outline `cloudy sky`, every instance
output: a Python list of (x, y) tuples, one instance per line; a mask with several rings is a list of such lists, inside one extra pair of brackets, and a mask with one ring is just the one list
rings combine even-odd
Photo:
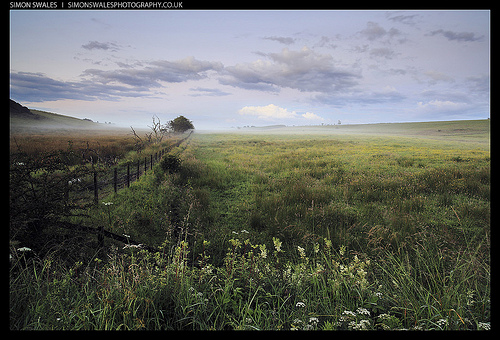
[(182, 114), (192, 120), (198, 129), (206, 129), (254, 125), (259, 126), (276, 124), (299, 125), (346, 123), (366, 123), (470, 119), (481, 119), (490, 117), (490, 11), (484, 11), (219, 11), (168, 10), (116, 11), (46, 11), (10, 11), (10, 97), (26, 106), (102, 122), (107, 121), (122, 125), (146, 126), (154, 113), (165, 121)]

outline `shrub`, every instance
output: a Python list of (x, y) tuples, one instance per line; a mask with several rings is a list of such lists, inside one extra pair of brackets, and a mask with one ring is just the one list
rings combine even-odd
[(169, 154), (164, 157), (163, 158), (160, 164), (161, 167), (163, 171), (171, 173), (174, 173), (179, 171), (181, 167), (181, 162), (180, 158), (176, 155)]

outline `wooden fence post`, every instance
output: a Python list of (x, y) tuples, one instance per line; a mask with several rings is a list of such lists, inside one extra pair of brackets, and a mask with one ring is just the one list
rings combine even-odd
[(136, 180), (138, 180), (140, 176), (140, 162), (141, 161), (137, 160), (137, 167)]
[(98, 238), (98, 247), (100, 248), (104, 247), (104, 228), (102, 225), (98, 227), (97, 240)]
[(128, 163), (127, 166), (127, 188), (130, 187), (130, 163)]
[(146, 173), (147, 169), (147, 157), (145, 157), (144, 160), (144, 173)]
[(151, 171), (153, 167), (153, 156), (151, 153), (150, 158), (151, 162), (150, 167)]
[(98, 186), (97, 175), (97, 171), (94, 171), (93, 181), (94, 183), (94, 202), (97, 206), (98, 202)]
[(114, 169), (114, 192), (117, 193), (117, 188), (118, 176), (118, 172), (117, 174), (118, 170), (116, 166)]

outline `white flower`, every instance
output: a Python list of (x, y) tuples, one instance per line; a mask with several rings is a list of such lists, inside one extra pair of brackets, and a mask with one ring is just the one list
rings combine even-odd
[(296, 307), (305, 308), (306, 307), (305, 303), (301, 302), (297, 302), (296, 305)]
[(134, 245), (127, 245), (129, 244), (125, 245), (124, 246), (122, 249), (131, 248), (142, 248), (143, 245), (142, 244)]
[(246, 230), (244, 229), (240, 231), (242, 232), (240, 233), (248, 233), (246, 234), (250, 233)]
[(113, 205), (113, 202), (101, 202), (106, 206)]
[(361, 320), (359, 324), (361, 330), (362, 329), (367, 329), (370, 325), (370, 321), (366, 319), (362, 319), (364, 320)]
[(490, 330), (491, 328), (490, 322), (485, 322), (487, 323), (481, 322), (479, 322), (478, 325), (478, 330)]
[(27, 247), (24, 247), (16, 249), (21, 252), (31, 251), (33, 250)]
[(319, 245), (320, 244), (316, 243), (314, 245), (314, 252), (316, 255), (319, 251)]
[(367, 309), (363, 308), (362, 309), (361, 307), (357, 309), (356, 312), (356, 313), (364, 315), (370, 316), (370, 313)]
[(448, 320), (446, 319), (439, 319), (437, 322), (438, 326), (442, 327), (447, 325), (448, 324)]
[(281, 251), (282, 242), (277, 238), (273, 237), (273, 241), (276, 251), (279, 252)]
[(298, 245), (298, 250), (301, 257), (301, 258), (305, 258), (306, 257), (304, 248), (303, 248), (299, 246)]
[(348, 310), (346, 310), (342, 312), (342, 315), (349, 315), (354, 317), (357, 315), (353, 312)]
[(261, 256), (264, 260), (267, 256), (267, 252), (266, 245), (264, 244), (260, 245), (259, 246), (259, 247), (261, 251)]
[(319, 319), (315, 317), (310, 317), (309, 319), (309, 323), (317, 324), (319, 321)]
[(385, 313), (378, 315), (378, 318), (381, 320), (388, 320), (390, 319), (390, 315)]

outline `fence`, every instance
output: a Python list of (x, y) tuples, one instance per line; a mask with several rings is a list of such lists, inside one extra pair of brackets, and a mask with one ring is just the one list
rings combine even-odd
[[(113, 192), (116, 193), (121, 189), (130, 187), (130, 184), (136, 181), (149, 170), (152, 170), (153, 166), (159, 162), (164, 155), (187, 140), (191, 136), (192, 132), (187, 136), (173, 144), (143, 158), (139, 159), (135, 162), (131, 162), (105, 170), (94, 170), (89, 177), (76, 179), (69, 181), (66, 194), (66, 200), (87, 200), (92, 197), (95, 204), (97, 204), (100, 198), (107, 196)], [(73, 184), (78, 184), (78, 189), (73, 189)]]

